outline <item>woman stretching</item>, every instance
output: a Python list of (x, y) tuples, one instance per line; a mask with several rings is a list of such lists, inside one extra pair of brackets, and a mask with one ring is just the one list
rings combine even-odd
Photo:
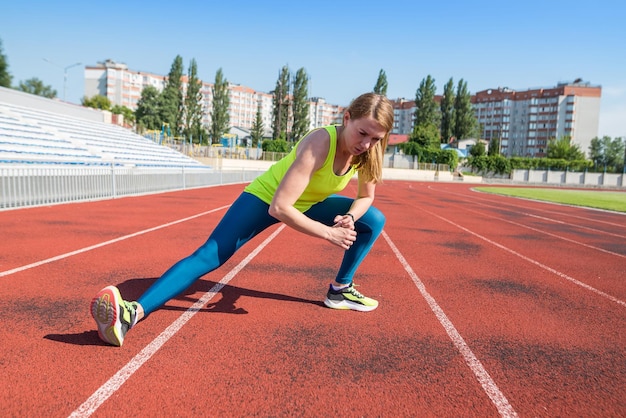
[[(363, 295), (354, 288), (353, 275), (383, 229), (385, 217), (378, 209), (372, 207), (376, 183), (381, 180), (383, 157), (393, 123), (393, 106), (384, 96), (369, 93), (356, 97), (344, 113), (342, 125), (324, 127), (311, 131), (299, 141), (289, 154), (248, 185), (227, 211), (206, 242), (191, 255), (176, 263), (134, 302), (124, 301), (116, 286), (106, 286), (91, 301), (91, 313), (97, 324), (99, 337), (104, 341), (115, 346), (122, 346), (126, 334), (136, 323), (188, 288), (198, 279), (222, 265), (245, 243), (268, 227), (279, 222), (305, 234), (324, 239), (346, 251), (334, 282), (329, 286), (324, 303), (328, 308), (370, 311), (378, 307), (378, 302)], [(334, 194), (344, 189), (356, 172), (358, 175), (358, 192), (354, 199)]]

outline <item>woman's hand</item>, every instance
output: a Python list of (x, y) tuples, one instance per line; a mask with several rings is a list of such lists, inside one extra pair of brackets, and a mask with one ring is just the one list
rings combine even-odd
[(329, 228), (329, 235), (327, 239), (332, 243), (346, 250), (350, 249), (356, 239), (357, 234), (354, 227), (354, 221), (350, 215), (337, 215), (334, 219), (334, 225)]
[(335, 227), (341, 227), (350, 229), (354, 230), (355, 228), (354, 223), (354, 219), (351, 215), (347, 214), (343, 214), (345, 215), (338, 215), (334, 218), (333, 222)]

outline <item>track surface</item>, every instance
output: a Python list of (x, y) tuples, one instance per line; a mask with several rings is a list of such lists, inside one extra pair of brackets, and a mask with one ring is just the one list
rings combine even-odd
[[(136, 298), (168, 267), (200, 246), (244, 185), (233, 185), (122, 199), (0, 212), (0, 313), (2, 317), (0, 367), (3, 374), (0, 407), (3, 416), (108, 416), (119, 415), (174, 416), (344, 416), (348, 417), (417, 416), (581, 416), (626, 417), (626, 216), (618, 214), (535, 202), (474, 192), (467, 185), (389, 181), (379, 187), (376, 205), (388, 216), (384, 232), (356, 276), (361, 291), (380, 300), (380, 308), (370, 313), (333, 311), (320, 303), (340, 261), (341, 249), (276, 225), (254, 239), (221, 268), (201, 280), (130, 331), (122, 349), (103, 345), (99, 340), (88, 311), (91, 298), (103, 286), (116, 283), (127, 300)], [(357, 185), (351, 184), (345, 192), (353, 195)]]

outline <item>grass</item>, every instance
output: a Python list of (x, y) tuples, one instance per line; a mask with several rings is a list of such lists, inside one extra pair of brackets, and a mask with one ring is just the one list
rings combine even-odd
[(612, 191), (580, 190), (540, 188), (514, 187), (477, 187), (474, 189), (484, 192), (508, 196), (518, 197), (551, 202), (586, 207), (594, 208), (626, 213), (626, 192)]

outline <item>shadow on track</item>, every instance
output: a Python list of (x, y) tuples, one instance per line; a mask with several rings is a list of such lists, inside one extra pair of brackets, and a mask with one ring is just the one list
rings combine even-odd
[[(236, 307), (236, 303), (241, 296), (265, 299), (271, 299), (288, 302), (304, 303), (324, 307), (323, 301), (305, 299), (277, 293), (266, 292), (228, 285), (224, 285), (218, 293), (222, 296), (216, 302), (211, 301), (198, 311), (205, 312), (246, 315), (248, 311), (240, 307)], [(54, 341), (76, 345), (107, 345), (99, 339), (96, 329), (88, 331), (84, 331), (80, 333), (56, 334), (47, 334), (42, 338)], [(139, 278), (128, 280), (119, 284), (118, 288), (125, 299), (134, 300), (157, 279), (155, 278)], [(193, 304), (199, 299), (191, 296), (199, 292), (203, 294), (210, 291), (218, 283), (204, 280), (199, 280), (173, 300), (185, 301)], [(167, 304), (159, 310), (187, 311), (188, 307), (168, 306)]]

